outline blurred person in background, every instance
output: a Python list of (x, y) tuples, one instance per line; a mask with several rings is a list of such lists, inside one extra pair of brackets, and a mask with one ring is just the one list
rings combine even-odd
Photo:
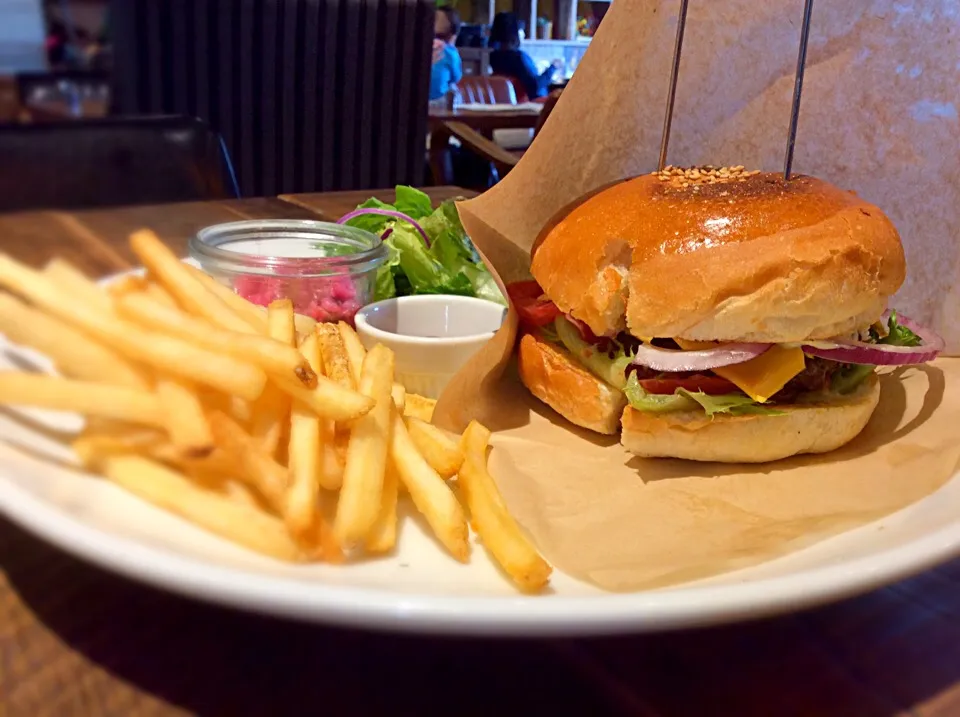
[(546, 96), (551, 80), (556, 69), (556, 62), (540, 73), (531, 57), (520, 49), (519, 23), (515, 14), (510, 12), (496, 13), (492, 25), (489, 40), (494, 49), (490, 54), (489, 62), (493, 74), (505, 76), (515, 80), (524, 90), (529, 101)]
[(462, 65), (460, 56), (455, 46), (456, 39), (460, 29), (461, 23), (459, 15), (455, 9), (447, 5), (439, 7), (435, 14), (435, 37), (433, 45), (433, 62), (431, 70), (431, 78), (429, 99), (433, 101), (442, 97), (462, 78)]

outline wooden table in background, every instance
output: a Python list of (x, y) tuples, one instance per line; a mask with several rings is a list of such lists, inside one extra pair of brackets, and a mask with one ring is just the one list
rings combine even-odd
[(541, 113), (527, 109), (478, 110), (458, 109), (449, 110), (431, 108), (429, 112), (430, 137), (429, 142), (429, 159), (434, 181), (440, 183), (455, 181), (450, 150), (451, 133), (449, 127), (451, 123), (458, 123), (474, 130), (487, 139), (492, 139), (495, 130), (520, 129), (528, 129), (533, 130), (537, 127)]
[(540, 116), (539, 112), (518, 107), (517, 109), (478, 110), (460, 109), (447, 110), (435, 109), (429, 110), (429, 121), (432, 126), (440, 123), (452, 121), (462, 123), (484, 134), (501, 129), (535, 129)]
[(93, 119), (105, 117), (109, 114), (109, 105), (107, 101), (97, 99), (81, 100), (76, 110), (65, 100), (39, 100), (26, 103), (25, 109), (32, 121), (41, 122), (55, 122), (73, 119)]
[[(482, 715), (501, 714), (560, 715), (885, 717), (891, 715), (960, 716), (960, 561), (867, 595), (824, 608), (755, 623), (661, 635), (584, 640), (475, 641), (383, 635), (293, 623), (196, 603), (120, 578), (73, 558), (0, 518), (0, 713), (3, 717), (173, 715)], [(207, 224), (244, 218), (282, 217), (334, 219), (371, 194), (392, 197), (390, 190), (59, 213), (46, 212), (0, 215), (2, 250), (37, 267), (53, 256), (64, 256), (95, 276), (131, 267), (126, 236), (135, 229), (149, 226), (181, 253), (190, 234)], [(430, 190), (435, 200), (467, 193), (455, 187)]]

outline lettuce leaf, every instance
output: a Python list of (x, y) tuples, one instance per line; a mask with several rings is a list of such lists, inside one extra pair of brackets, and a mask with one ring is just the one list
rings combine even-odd
[(709, 395), (702, 392), (693, 392), (679, 387), (674, 394), (650, 394), (643, 389), (635, 373), (631, 373), (624, 388), (624, 392), (631, 406), (636, 410), (655, 413), (703, 409), (707, 416), (712, 417), (717, 414), (726, 414), (737, 416), (750, 414), (771, 415), (784, 415), (783, 411), (774, 407), (758, 404), (748, 396), (740, 394)]
[(399, 265), (400, 253), (388, 236), (384, 243), (388, 251), (388, 259), (378, 270), (375, 278), (374, 297), (375, 301), (392, 298), (398, 295), (396, 276), (402, 272)]
[(466, 233), (453, 200), (446, 201), (434, 210), (427, 194), (415, 188), (399, 185), (396, 189), (395, 205), (390, 205), (374, 198), (366, 201), (359, 207), (373, 207), (403, 212), (418, 222), (430, 239), (430, 249), (425, 246), (420, 235), (408, 223), (377, 215), (363, 215), (350, 220), (348, 224), (383, 234), (390, 227), (391, 232), (384, 241), (390, 251), (388, 262), (377, 272), (374, 300), (413, 294), (452, 294), (472, 296), (507, 305), (506, 300)]
[(872, 365), (860, 364), (845, 364), (831, 377), (830, 388), (835, 392), (844, 395), (854, 392), (866, 378), (874, 372), (876, 367)]
[(408, 282), (413, 294), (450, 294), (470, 296), (474, 295), (473, 287), (468, 278), (461, 273), (453, 273), (441, 262), (434, 258), (424, 245), (420, 236), (413, 228), (398, 224), (385, 242), (398, 252), (398, 265)]
[(888, 334), (884, 338), (880, 339), (878, 343), (896, 346), (913, 347), (920, 346), (922, 343), (920, 337), (907, 327), (900, 324), (897, 319), (896, 311), (891, 311), (888, 323)]
[(702, 392), (692, 392), (682, 388), (678, 388), (675, 393), (696, 402), (702, 407), (709, 417), (719, 413), (728, 413), (735, 416), (750, 414), (773, 415), (784, 415), (785, 412), (776, 408), (758, 403), (748, 396), (739, 394), (709, 395)]
[(559, 345), (563, 345), (553, 324), (548, 324), (537, 329), (540, 338), (549, 343)]
[[(886, 328), (887, 332), (882, 338), (877, 328), (871, 327), (869, 331), (870, 337), (874, 343), (898, 346), (911, 347), (920, 346), (922, 342), (921, 338), (911, 330), (898, 322), (896, 311), (891, 311)], [(844, 395), (854, 392), (877, 368), (873, 365), (861, 364), (844, 364), (842, 368), (835, 373), (831, 380), (831, 390)], [(874, 326), (883, 327), (879, 323)]]
[[(374, 214), (363, 214), (346, 221), (346, 225), (365, 230), (376, 234), (380, 234), (388, 227), (393, 225), (396, 220), (392, 217)], [(376, 198), (370, 198), (356, 208), (372, 208), (396, 211), (397, 209), (394, 205), (388, 204)]]
[(654, 413), (661, 413), (688, 410), (693, 410), (698, 406), (697, 402), (685, 396), (676, 393), (672, 395), (666, 394), (652, 394), (645, 391), (640, 384), (636, 373), (631, 373), (624, 388), (624, 392), (631, 407), (639, 411)]
[(560, 342), (567, 348), (577, 361), (583, 365), (595, 375), (617, 389), (625, 390), (625, 372), (632, 360), (632, 356), (628, 356), (621, 346), (611, 359), (608, 353), (598, 351), (595, 346), (584, 341), (576, 327), (561, 315), (555, 321), (553, 325), (556, 334)]
[(397, 185), (395, 191), (396, 194), (395, 205), (396, 210), (401, 212), (416, 220), (419, 220), (432, 214), (433, 210), (432, 204), (428, 195), (421, 191), (413, 187), (402, 185)]

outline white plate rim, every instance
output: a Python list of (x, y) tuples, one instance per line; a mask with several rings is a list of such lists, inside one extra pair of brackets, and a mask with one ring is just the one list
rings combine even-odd
[(17, 525), (61, 549), (109, 571), (176, 594), (254, 612), (335, 625), (388, 631), (496, 636), (580, 636), (664, 631), (755, 619), (811, 607), (860, 594), (917, 573), (960, 554), (960, 522), (904, 544), (863, 558), (741, 584), (668, 588), (653, 591), (585, 596), (553, 596), (478, 597), (395, 593), (373, 589), (311, 583), (253, 573), (197, 560), (116, 536), (81, 521), (14, 484), (0, 470), (0, 510)]

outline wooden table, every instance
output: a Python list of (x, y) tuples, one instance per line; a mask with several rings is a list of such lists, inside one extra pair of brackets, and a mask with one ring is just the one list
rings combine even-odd
[[(98, 570), (34, 538), (0, 518), (0, 714), (4, 717), (170, 715), (480, 715), (522, 713), (537, 715), (821, 716), (960, 715), (960, 562), (951, 563), (904, 582), (837, 605), (757, 623), (663, 635), (586, 640), (474, 641), (391, 636), (304, 625), (221, 609), (172, 596)], [(206, 224), (246, 217), (336, 218), (371, 193), (361, 192), (76, 212), (0, 215), (3, 250), (36, 266), (57, 255), (71, 260), (93, 275), (130, 267), (125, 238), (134, 229), (147, 225), (181, 252), (189, 235)], [(435, 199), (462, 194), (456, 187), (430, 190)]]
[(514, 109), (480, 110), (473, 110), (457, 108), (452, 110), (440, 109), (431, 109), (429, 113), (429, 121), (431, 125), (452, 121), (462, 123), (482, 133), (486, 133), (501, 129), (532, 129), (536, 127), (540, 116), (540, 112), (521, 108)]
[(492, 140), (494, 131), (510, 129), (537, 129), (542, 113), (525, 109), (483, 110), (455, 109), (451, 110), (431, 108), (429, 112), (429, 160), (434, 181), (439, 184), (454, 182), (454, 174), (450, 146), (450, 137), (456, 137), (493, 163), (501, 173), (517, 162), (517, 156), (495, 144)]
[(106, 117), (109, 112), (109, 105), (106, 100), (90, 99), (81, 100), (76, 110), (68, 101), (61, 99), (55, 100), (39, 100), (28, 102), (25, 108), (31, 120), (39, 122), (53, 122), (74, 119), (92, 119)]

